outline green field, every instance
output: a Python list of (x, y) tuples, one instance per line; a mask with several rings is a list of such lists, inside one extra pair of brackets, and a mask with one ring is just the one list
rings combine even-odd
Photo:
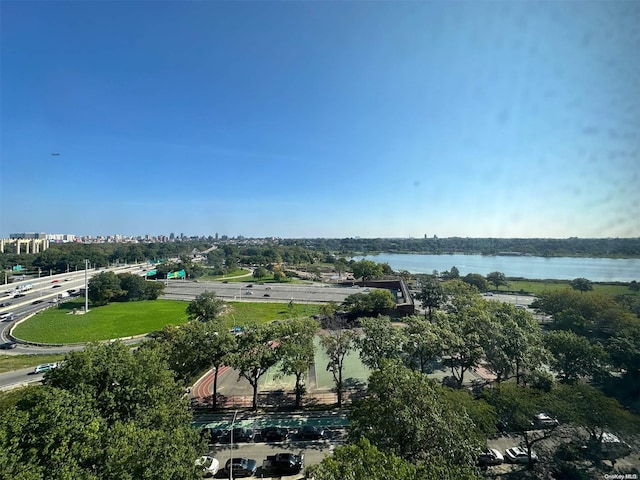
[(223, 316), (226, 325), (230, 327), (245, 324), (249, 322), (265, 323), (275, 320), (282, 320), (290, 318), (305, 317), (311, 316), (317, 314), (320, 306), (315, 304), (294, 304), (290, 309), (288, 303), (253, 302), (228, 302), (229, 309)]
[[(87, 314), (71, 314), (74, 309), (79, 311), (84, 304), (83, 298), (62, 304), (57, 308), (46, 310), (17, 326), (13, 333), (17, 338), (31, 342), (56, 344), (88, 342), (140, 335), (159, 330), (168, 324), (178, 325), (187, 322), (187, 317), (185, 311), (187, 304), (181, 301), (159, 300), (152, 301), (117, 303), (91, 309)], [(294, 304), (290, 309), (288, 303), (246, 302), (230, 302), (226, 312), (222, 317), (225, 325), (229, 327), (254, 322), (261, 323), (317, 314), (319, 305)]]
[[(535, 295), (543, 291), (552, 290), (556, 290), (571, 289), (569, 281), (555, 280), (542, 281), (524, 280), (509, 280), (509, 286), (500, 288), (499, 292), (522, 293), (526, 293)], [(639, 295), (630, 290), (627, 286), (615, 284), (593, 283), (593, 291), (602, 294), (614, 296), (623, 295)], [(495, 291), (493, 286), (491, 286), (492, 291)]]
[(92, 309), (86, 314), (72, 314), (73, 309), (80, 310), (85, 299), (78, 299), (40, 313), (15, 328), (14, 334), (17, 338), (38, 343), (74, 343), (95, 341), (139, 335), (162, 329), (164, 325), (186, 323), (185, 302), (164, 300), (118, 303)]

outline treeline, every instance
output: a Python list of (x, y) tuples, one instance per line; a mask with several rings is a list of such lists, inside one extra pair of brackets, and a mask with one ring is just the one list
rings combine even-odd
[(455, 253), (488, 255), (511, 254), (518, 254), (551, 257), (564, 256), (591, 257), (640, 257), (640, 238), (595, 238), (591, 239), (574, 237), (565, 239), (539, 238), (469, 238), (455, 237), (445, 238), (432, 237), (417, 239), (371, 238), (315, 239), (283, 240), (283, 245), (299, 245), (315, 250), (337, 252), (341, 254), (366, 253), (407, 253), (446, 254)]

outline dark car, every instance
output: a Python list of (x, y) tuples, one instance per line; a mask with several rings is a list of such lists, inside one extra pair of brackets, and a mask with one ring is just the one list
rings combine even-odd
[(59, 288), (62, 286), (58, 284), (55, 285), (53, 285), (52, 288)]
[(253, 284), (249, 284), (245, 286), (247, 287), (245, 288), (253, 288)]
[(277, 453), (276, 455), (268, 456), (263, 463), (263, 469), (270, 471), (279, 475), (289, 475), (298, 474), (304, 467), (304, 454), (297, 455), (292, 453)]
[[(232, 441), (235, 443), (246, 442), (250, 442), (254, 440), (255, 434), (253, 430), (248, 428), (243, 427), (239, 427), (225, 433), (224, 440), (228, 442)], [(232, 432), (233, 436), (230, 436)]]
[(266, 293), (262, 296), (266, 297), (270, 297), (270, 294)]
[(319, 440), (324, 438), (325, 434), (324, 430), (315, 426), (305, 425), (300, 428), (297, 433), (298, 437), (305, 440)]
[(488, 466), (499, 465), (504, 462), (504, 458), (502, 454), (498, 450), (494, 449), (488, 449), (479, 455), (477, 459), (477, 465), (483, 467)]
[(201, 438), (207, 441), (207, 443), (212, 444), (218, 443), (228, 434), (227, 430), (218, 429), (214, 428), (203, 428), (201, 431)]
[(4, 350), (13, 349), (17, 347), (17, 343), (13, 342), (9, 342), (1, 344), (0, 345), (0, 349)]
[(224, 469), (226, 475), (229, 476), (230, 472), (233, 471), (233, 477), (249, 477), (254, 475), (257, 469), (257, 464), (256, 460), (252, 459), (242, 458), (234, 458), (227, 460)]
[(289, 436), (289, 432), (286, 428), (274, 427), (268, 427), (262, 429), (260, 434), (263, 441), (269, 442), (286, 440)]
[(44, 303), (43, 302), (43, 300), (36, 300), (32, 302), (33, 305), (38, 304)]
[(7, 307), (13, 305), (9, 302), (3, 302), (5, 303), (0, 303), (0, 307)]

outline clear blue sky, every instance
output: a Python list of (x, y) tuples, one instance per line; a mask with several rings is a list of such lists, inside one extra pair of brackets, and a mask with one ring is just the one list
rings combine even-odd
[(174, 233), (296, 237), (421, 237), (425, 235), (484, 237), (640, 237), (640, 1), (304, 2), (1, 1), (1, 109), (0, 236), (16, 232), (141, 235)]

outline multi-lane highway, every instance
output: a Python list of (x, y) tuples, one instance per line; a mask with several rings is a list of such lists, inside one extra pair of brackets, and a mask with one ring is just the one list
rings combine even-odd
[[(0, 324), (0, 343), (5, 343), (9, 341), (8, 336), (9, 330), (16, 322), (28, 317), (33, 314), (51, 307), (57, 305), (59, 295), (71, 292), (77, 292), (85, 286), (85, 271), (78, 271), (38, 278), (34, 278), (0, 286), (0, 304), (5, 305), (0, 308), (0, 316), (5, 317)], [(63, 353), (72, 349), (68, 347), (51, 347), (44, 350), (38, 347), (19, 344), (15, 349), (2, 351), (7, 354), (44, 353)], [(88, 278), (104, 271), (112, 271), (116, 273), (142, 273), (147, 264), (128, 266), (121, 266), (87, 271)], [(17, 287), (26, 285), (31, 285), (30, 289), (22, 292), (18, 298), (13, 295)]]

